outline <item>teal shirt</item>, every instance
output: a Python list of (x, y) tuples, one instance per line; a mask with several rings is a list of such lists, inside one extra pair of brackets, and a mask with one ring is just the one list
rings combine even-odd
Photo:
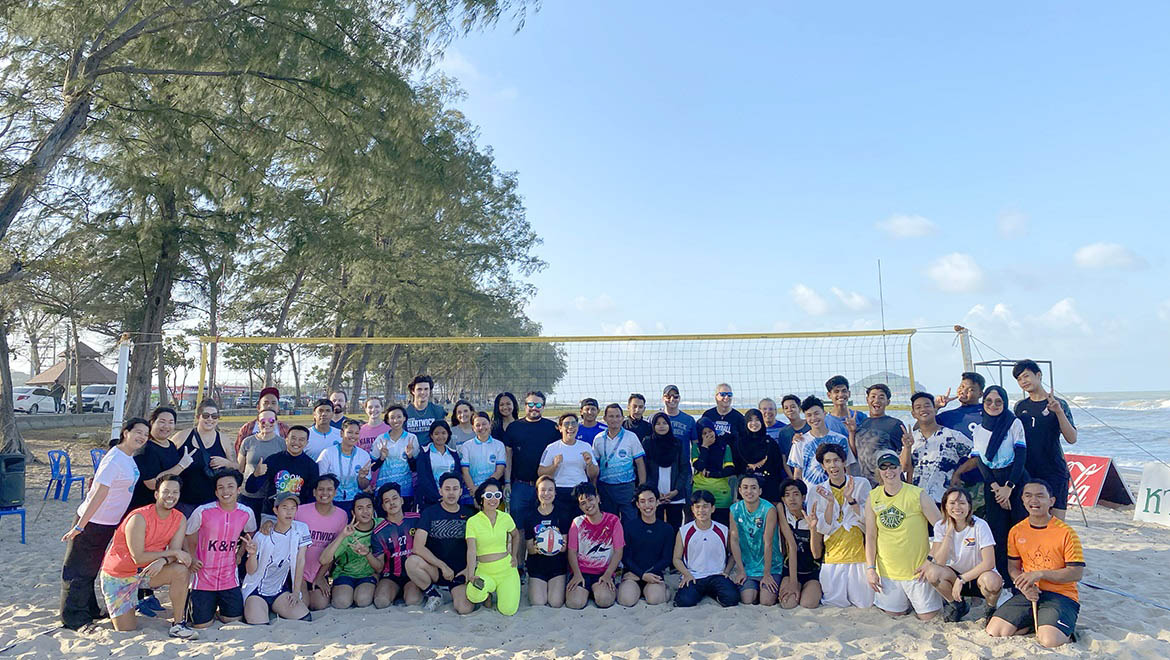
[[(749, 512), (745, 503), (741, 500), (731, 506), (730, 513), (736, 524), (742, 560), (747, 577), (763, 578), (764, 544), (764, 535), (767, 512), (775, 507), (771, 503), (761, 499), (755, 513)], [(769, 573), (780, 574), (784, 566), (783, 546), (780, 539), (780, 525), (777, 519), (772, 541), (772, 567)]]

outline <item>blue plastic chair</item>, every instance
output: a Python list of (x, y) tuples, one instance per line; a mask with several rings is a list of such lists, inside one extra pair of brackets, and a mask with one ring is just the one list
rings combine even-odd
[(19, 515), (21, 523), (21, 544), (26, 544), (26, 538), (25, 536), (26, 526), (25, 522), (26, 518), (26, 512), (24, 507), (2, 507), (0, 510), (0, 518), (9, 515)]
[(106, 452), (106, 450), (99, 448), (93, 448), (90, 452), (94, 472), (96, 473), (100, 463)]
[(56, 488), (54, 492), (54, 498), (63, 501), (68, 501), (71, 485), (75, 482), (80, 482), (83, 495), (85, 486), (85, 477), (81, 476), (77, 477), (72, 476), (70, 458), (67, 452), (62, 450), (52, 450), (48, 452), (51, 470), (51, 477), (47, 486), (43, 500), (47, 500), (50, 490), (56, 482)]

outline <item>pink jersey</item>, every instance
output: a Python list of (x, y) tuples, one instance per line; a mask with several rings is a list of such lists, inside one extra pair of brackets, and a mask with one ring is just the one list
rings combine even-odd
[(371, 450), (374, 442), (380, 435), (390, 430), (389, 424), (383, 422), (372, 426), (369, 422), (361, 426), (359, 438), (355, 445), (372, 454)]
[(611, 513), (602, 513), (602, 520), (595, 524), (591, 523), (586, 516), (581, 515), (574, 519), (570, 527), (567, 542), (569, 548), (577, 552), (578, 565), (582, 574), (601, 575), (606, 571), (615, 550), (623, 548), (625, 544), (623, 527), (618, 517)]
[(303, 578), (311, 583), (315, 580), (321, 565), (320, 558), (323, 551), (345, 527), (349, 520), (347, 513), (338, 507), (333, 507), (331, 514), (327, 516), (323, 516), (317, 512), (315, 503), (299, 505), (295, 520), (306, 523), (310, 531), (311, 544), (306, 550)]
[(237, 570), (237, 549), (242, 533), (254, 533), (257, 528), (255, 517), (250, 507), (238, 506), (230, 510), (222, 509), (216, 501), (196, 508), (189, 519), (186, 531), (187, 535), (197, 534), (196, 547), (196, 559), (202, 562), (202, 568), (196, 572), (192, 584), (193, 589), (208, 591), (228, 590), (239, 586)]

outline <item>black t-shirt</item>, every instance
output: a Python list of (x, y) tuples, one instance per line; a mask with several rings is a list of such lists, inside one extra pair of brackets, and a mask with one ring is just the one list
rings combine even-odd
[(505, 444), (512, 452), (512, 479), (530, 482), (535, 482), (538, 476), (538, 467), (545, 448), (550, 444), (560, 439), (561, 435), (554, 421), (543, 418), (535, 422), (531, 422), (525, 419), (518, 420), (509, 425), (503, 440)]
[(632, 432), (638, 437), (639, 441), (644, 443), (647, 437), (651, 435), (653, 431), (651, 424), (644, 418), (637, 420), (627, 417), (622, 424), (623, 428)]
[(803, 427), (798, 429), (791, 424), (786, 425), (780, 430), (777, 441), (781, 452), (786, 460), (790, 455), (796, 433), (806, 434), (811, 432), (811, 428), (806, 422), (802, 422)]
[(453, 513), (443, 509), (441, 504), (436, 504), (429, 507), (424, 511), (418, 524), (418, 528), (427, 532), (426, 548), (439, 559), (445, 563), (456, 573), (466, 568), (467, 545), (465, 535), (467, 521), (475, 512), (470, 506), (460, 505), (459, 510)]
[(152, 440), (148, 440), (141, 450), (134, 458), (139, 471), (139, 480), (136, 484), (129, 507), (129, 511), (155, 502), (154, 491), (146, 487), (144, 481), (156, 479), (160, 473), (173, 467), (178, 464), (183, 453), (168, 440), (165, 447), (157, 444)]
[[(1061, 434), (1058, 416), (1047, 409), (1047, 400), (1036, 401), (1026, 398), (1017, 402), (1013, 410), (1023, 425), (1027, 447), (1026, 467), (1029, 475), (1042, 478), (1049, 476), (1067, 479), (1069, 474), (1061, 443)], [(1072, 422), (1072, 416), (1066, 401), (1058, 398), (1058, 402), (1062, 407), (1068, 419)]]
[(214, 444), (209, 448), (203, 447), (198, 438), (196, 431), (192, 429), (181, 446), (180, 451), (189, 448), (193, 449), (192, 462), (181, 474), (183, 484), (180, 497), (180, 501), (186, 504), (201, 505), (215, 501), (215, 484), (212, 478), (214, 471), (210, 466), (210, 460), (215, 457), (226, 458), (220, 433), (216, 431)]
[(264, 460), (267, 470), (263, 476), (250, 476), (244, 486), (248, 491), (261, 493), (266, 498), (285, 491), (297, 493), (302, 504), (314, 502), (313, 490), (319, 477), (319, 469), (316, 462), (303, 453), (293, 456), (285, 450), (272, 455)]
[(673, 554), (675, 532), (669, 524), (661, 520), (657, 520), (652, 524), (645, 524), (639, 515), (636, 519), (624, 519), (622, 522), (626, 545), (623, 553), (622, 564), (625, 569), (631, 571), (639, 577), (648, 572), (662, 576), (671, 562)]
[[(802, 524), (798, 521), (797, 525), (792, 528), (797, 549), (797, 568), (798, 574), (806, 575), (818, 569), (817, 563), (813, 557), (811, 549), (811, 533), (809, 529), (798, 529)], [(792, 522), (792, 518), (790, 515), (789, 519), (790, 525)]]
[(743, 460), (739, 450), (740, 442), (747, 434), (745, 418), (742, 413), (734, 409), (725, 414), (720, 414), (716, 408), (712, 407), (701, 415), (713, 423), (717, 437), (726, 441), (732, 451), (733, 457), (737, 470), (742, 471), (743, 465)]
[(535, 573), (543, 575), (552, 575), (568, 573), (567, 554), (567, 541), (569, 530), (573, 517), (554, 507), (553, 513), (545, 515), (535, 508), (523, 523), (523, 531), (526, 540), (536, 539), (538, 533), (545, 528), (554, 527), (560, 531), (566, 541), (566, 549), (554, 555), (529, 554), (526, 561)]

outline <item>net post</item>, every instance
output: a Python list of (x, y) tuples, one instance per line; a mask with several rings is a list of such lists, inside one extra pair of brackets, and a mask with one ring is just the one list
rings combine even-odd
[(201, 354), (200, 363), (199, 386), (198, 385), (195, 407), (197, 410), (203, 399), (208, 365), (208, 350), (207, 345), (201, 338), (200, 343), (200, 350)]
[(912, 396), (915, 392), (915, 383), (914, 370), (912, 356), (912, 339), (913, 335), (912, 334), (907, 337), (907, 358), (908, 362), (907, 366), (910, 383), (909, 384), (909, 389)]

